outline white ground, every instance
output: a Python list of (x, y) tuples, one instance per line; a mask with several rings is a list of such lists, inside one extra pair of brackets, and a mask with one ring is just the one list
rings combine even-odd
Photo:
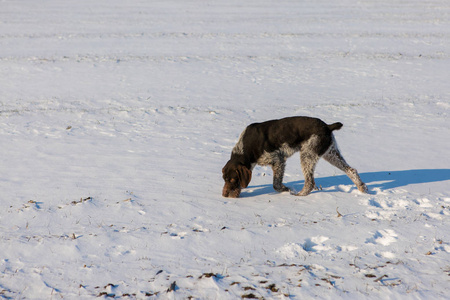
[[(197, 1), (118, 1), (60, 1), (0, 1), (0, 297), (15, 299), (79, 299), (101, 297), (131, 298), (234, 299), (242, 297), (306, 299), (316, 297), (323, 299), (445, 299), (450, 293), (450, 83), (450, 3), (446, 0), (422, 1), (271, 1), (267, 0)], [(316, 116), (329, 123), (341, 121), (345, 126), (335, 134), (343, 154), (370, 188), (370, 194), (360, 194), (344, 174), (322, 161), (316, 171), (316, 182), (323, 189), (303, 198), (273, 192), (270, 168), (256, 167), (252, 182), (239, 199), (223, 199), (221, 171), (241, 131), (250, 123), (295, 115)], [(298, 154), (289, 159), (285, 184), (299, 191), (303, 183)]]

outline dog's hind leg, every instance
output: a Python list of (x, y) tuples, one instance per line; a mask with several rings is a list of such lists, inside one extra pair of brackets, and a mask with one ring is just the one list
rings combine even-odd
[(357, 187), (359, 191), (364, 192), (362, 193), (367, 193), (368, 190), (366, 185), (362, 181), (356, 169), (350, 167), (342, 156), (333, 137), (333, 141), (329, 148), (326, 152), (322, 157), (328, 162), (332, 165), (345, 172), (347, 175), (353, 182)]

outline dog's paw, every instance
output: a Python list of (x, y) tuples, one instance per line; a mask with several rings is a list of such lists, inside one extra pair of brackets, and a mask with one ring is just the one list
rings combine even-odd
[(302, 189), (300, 192), (291, 191), (291, 194), (295, 196), (305, 196), (309, 195), (311, 191), (305, 190)]
[(358, 190), (362, 193), (367, 193), (365, 194), (369, 193), (369, 191), (366, 185), (364, 184), (359, 186), (358, 185)]
[(280, 185), (282, 186), (274, 186), (275, 191), (279, 192), (279, 193), (291, 191), (289, 188), (284, 185)]

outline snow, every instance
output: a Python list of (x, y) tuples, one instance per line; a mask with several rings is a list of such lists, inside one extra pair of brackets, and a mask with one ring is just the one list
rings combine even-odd
[[(422, 1), (287, 1), (256, 0), (242, 1), (173, 0), (167, 1), (55, 1), (0, 1), (0, 201), (0, 296), (7, 299), (90, 299), (95, 297), (133, 299), (232, 299), (250, 297), (270, 299), (445, 299), (450, 294), (450, 163), (448, 157), (450, 129), (450, 6), (446, 0)], [(321, 160), (315, 173), (320, 190), (302, 198), (273, 191), (271, 168), (255, 167), (251, 183), (238, 200), (221, 197), (221, 170), (242, 130), (250, 123), (296, 115), (316, 116), (328, 123), (341, 121), (345, 126), (334, 134), (345, 159), (360, 172), (371, 193), (362, 195), (343, 173)], [(284, 184), (299, 191), (303, 183), (298, 154), (288, 160)]]

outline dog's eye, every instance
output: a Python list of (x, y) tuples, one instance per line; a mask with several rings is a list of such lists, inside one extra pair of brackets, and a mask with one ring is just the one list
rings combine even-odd
[(235, 183), (236, 181), (237, 180), (233, 178), (229, 181), (232, 183)]

